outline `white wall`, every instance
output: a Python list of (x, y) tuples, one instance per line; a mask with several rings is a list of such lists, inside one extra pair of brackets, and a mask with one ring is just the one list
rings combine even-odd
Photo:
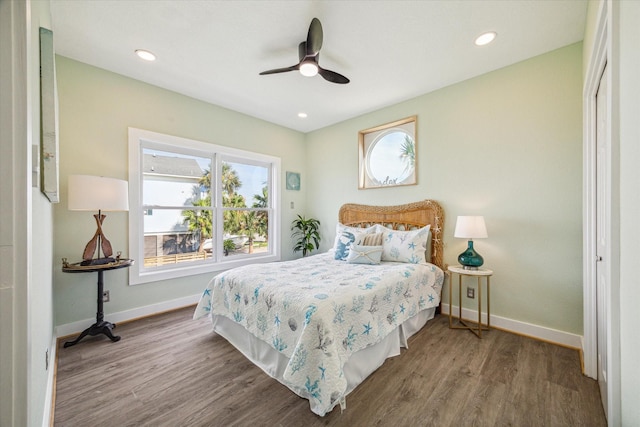
[[(29, 407), (30, 425), (42, 425), (48, 422), (52, 392), (53, 371), (55, 354), (55, 342), (53, 342), (53, 236), (53, 206), (40, 190), (40, 182), (32, 188), (31, 201), (32, 205), (31, 214), (31, 259), (28, 312), (29, 320)], [(31, 27), (32, 47), (30, 51), (32, 61), (29, 70), (32, 91), (30, 95), (33, 108), (31, 112), (33, 145), (39, 145), (41, 140), (40, 113), (39, 27), (51, 29), (50, 4), (48, 0), (31, 2)], [(47, 352), (49, 356), (47, 371), (45, 362)]]
[[(457, 265), (457, 256), (466, 246), (466, 241), (452, 238), (456, 215), (476, 214), (485, 215), (489, 238), (475, 241), (475, 247), (484, 257), (486, 267), (493, 269), (491, 304), (491, 314), (578, 335), (582, 335), (582, 234), (581, 203), (582, 171), (582, 44), (578, 43), (315, 132), (307, 135), (307, 159), (309, 180), (307, 211), (322, 221), (323, 250), (331, 246), (339, 207), (344, 203), (393, 205), (430, 198), (438, 200), (445, 209), (445, 262)], [(418, 115), (417, 142), (418, 186), (357, 190), (358, 150), (358, 131), (414, 115)], [(445, 291), (444, 301), (449, 302)]]
[(29, 48), (28, 39), (30, 29), (27, 2), (0, 1), (0, 94), (0, 168), (2, 179), (0, 191), (0, 387), (2, 394), (0, 401), (0, 426), (26, 425), (28, 420), (27, 403), (28, 364), (26, 358), (17, 355), (24, 355), (28, 348), (27, 308), (28, 304), (27, 288), (29, 273), (28, 267), (29, 247), (27, 239), (18, 237), (30, 230), (26, 217), (18, 214), (27, 211), (31, 192), (25, 176), (27, 169), (27, 155), (30, 143), (28, 126), (29, 120), (27, 61)]
[(640, 127), (639, 123), (640, 113), (640, 16), (640, 2), (630, 1), (619, 1), (613, 9), (614, 19), (620, 25), (614, 28), (614, 49), (619, 59), (618, 75), (619, 89), (619, 133), (620, 167), (619, 176), (620, 196), (620, 321), (621, 425), (626, 426), (640, 425), (640, 369), (638, 365), (640, 358), (640, 337), (636, 326), (640, 324), (640, 284), (637, 272), (638, 243), (640, 239), (640, 167)]
[(52, 248), (53, 226), (51, 205), (32, 180), (32, 145), (38, 146), (40, 139), (39, 50), (39, 26), (50, 28), (49, 0), (45, 1), (17, 2), (2, 1), (0, 8), (2, 19), (2, 103), (2, 145), (0, 149), (2, 160), (2, 227), (0, 245), (1, 282), (0, 287), (0, 314), (2, 349), (0, 353), (0, 386), (2, 393), (0, 408), (0, 425), (39, 426), (48, 424), (53, 372), (53, 364), (46, 365), (46, 353), (53, 361), (52, 266)]
[[(58, 87), (60, 110), (60, 135), (61, 203), (55, 207), (54, 288), (56, 326), (82, 321), (90, 322), (95, 316), (96, 276), (89, 274), (65, 274), (60, 271), (61, 259), (79, 260), (85, 245), (95, 231), (95, 221), (89, 213), (67, 211), (67, 177), (71, 174), (103, 175), (126, 180), (128, 175), (128, 127), (132, 127), (280, 157), (282, 161), (282, 183), (287, 170), (305, 170), (305, 147), (303, 134), (241, 114), (63, 57), (57, 57)], [(126, 312), (133, 309), (201, 294), (212, 275), (200, 275), (133, 286), (128, 286), (128, 275), (125, 268), (107, 273), (105, 277), (105, 290), (110, 290), (110, 302), (105, 304), (105, 314)], [(305, 173), (302, 174), (302, 191), (282, 191), (282, 259), (293, 258), (289, 226), (295, 215), (305, 213)], [(127, 214), (123, 212), (111, 212), (105, 221), (104, 230), (115, 251), (121, 250), (125, 256), (129, 256), (127, 234)], [(292, 201), (296, 209), (289, 208)]]

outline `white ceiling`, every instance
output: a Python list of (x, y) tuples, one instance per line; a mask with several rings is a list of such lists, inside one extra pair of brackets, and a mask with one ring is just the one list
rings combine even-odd
[[(51, 0), (55, 49), (58, 54), (299, 131), (308, 132), (414, 97), (582, 40), (587, 10), (587, 0), (496, 0), (360, 1), (295, 1), (99, 0)], [(318, 76), (308, 78), (294, 72), (259, 77), (261, 71), (293, 65), (298, 62), (297, 45), (305, 40), (312, 17), (320, 18), (324, 32), (324, 42), (320, 56), (320, 66), (348, 76), (352, 83), (344, 85), (330, 83)], [(474, 45), (474, 38), (485, 31), (496, 31), (499, 35), (492, 44), (481, 48)], [(155, 62), (143, 62), (133, 52), (137, 49), (148, 49), (158, 56)], [(297, 118), (300, 111), (308, 113), (307, 119)]]

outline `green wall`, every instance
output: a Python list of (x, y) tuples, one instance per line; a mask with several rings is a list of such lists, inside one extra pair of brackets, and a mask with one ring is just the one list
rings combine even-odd
[[(60, 110), (62, 203), (55, 208), (55, 263), (63, 257), (76, 260), (96, 227), (90, 214), (66, 211), (66, 176), (81, 173), (127, 178), (127, 126), (261, 152), (283, 158), (282, 170), (302, 171), (302, 192), (283, 192), (283, 259), (292, 258), (288, 225), (297, 212), (314, 216), (322, 221), (323, 251), (332, 243), (339, 206), (348, 202), (389, 205), (430, 198), (439, 200), (446, 212), (445, 260), (452, 265), (467, 242), (452, 238), (456, 215), (484, 214), (490, 238), (476, 241), (476, 248), (485, 258), (486, 266), (496, 271), (492, 283), (492, 315), (582, 335), (582, 234), (581, 230), (582, 130), (582, 47), (581, 42), (306, 135), (61, 57), (57, 58)], [(418, 186), (365, 190), (357, 190), (357, 131), (416, 114), (418, 118)], [(107, 314), (200, 293), (210, 277), (204, 275), (128, 287), (126, 271), (113, 271), (107, 279), (112, 301), (104, 307)], [(95, 278), (64, 274), (55, 269), (55, 324), (65, 324), (94, 317)], [(127, 216), (123, 213), (111, 213), (104, 226), (115, 250), (127, 249)], [(293, 200), (296, 210), (288, 208)]]
[[(282, 183), (287, 170), (304, 170), (305, 157), (304, 134), (219, 107), (66, 58), (57, 56), (57, 69), (59, 102), (61, 203), (55, 207), (54, 262), (56, 266), (54, 273), (55, 323), (60, 325), (95, 317), (96, 276), (92, 274), (67, 274), (60, 272), (61, 260), (64, 256), (71, 262), (80, 260), (84, 246), (95, 232), (95, 222), (91, 214), (86, 212), (72, 212), (67, 210), (67, 177), (71, 174), (103, 175), (128, 180), (128, 126), (252, 151), (280, 157), (282, 161)], [(200, 275), (133, 286), (129, 286), (126, 268), (105, 274), (105, 288), (110, 290), (110, 302), (105, 305), (105, 314), (119, 312), (194, 295), (200, 294), (212, 275)], [(305, 178), (303, 174), (301, 191), (282, 191), (282, 259), (294, 258), (288, 226), (297, 213), (305, 213)], [(105, 221), (104, 230), (116, 252), (120, 250), (128, 256), (127, 213), (112, 212)], [(289, 208), (292, 201), (296, 209)]]
[[(582, 325), (582, 44), (578, 43), (315, 132), (307, 135), (307, 172), (309, 176), (307, 210), (321, 220), (324, 236), (333, 235), (339, 207), (344, 203), (387, 205), (430, 199), (438, 200), (445, 209), (445, 262), (457, 265), (457, 256), (466, 246), (466, 240), (452, 238), (457, 215), (485, 215), (489, 238), (475, 241), (475, 248), (485, 257), (485, 266), (494, 270), (491, 298), (491, 314), (581, 335)], [(407, 117), (418, 115), (417, 140), (418, 184), (414, 186), (361, 190), (357, 189), (358, 131)], [(322, 243), (327, 250), (333, 239), (328, 238)]]

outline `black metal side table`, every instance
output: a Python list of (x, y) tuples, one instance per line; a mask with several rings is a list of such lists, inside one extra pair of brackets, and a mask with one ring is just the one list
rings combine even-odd
[(128, 259), (113, 258), (115, 259), (108, 259), (96, 260), (92, 263), (87, 265), (83, 262), (74, 263), (72, 264), (68, 263), (63, 258), (63, 264), (62, 271), (66, 273), (87, 273), (98, 272), (98, 278), (96, 323), (83, 331), (75, 340), (64, 342), (64, 348), (75, 345), (87, 335), (94, 336), (100, 334), (104, 334), (113, 342), (119, 341), (121, 337), (113, 335), (112, 331), (117, 325), (104, 320), (103, 305), (103, 286), (104, 288), (103, 275), (104, 271), (130, 267), (135, 261)]

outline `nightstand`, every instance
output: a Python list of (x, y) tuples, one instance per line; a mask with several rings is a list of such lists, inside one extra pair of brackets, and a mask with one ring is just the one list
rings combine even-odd
[[(467, 329), (471, 331), (480, 338), (482, 338), (482, 331), (488, 331), (490, 328), (490, 281), (493, 271), (485, 268), (479, 268), (476, 270), (470, 270), (466, 269), (461, 266), (449, 266), (448, 271), (452, 273), (449, 282), (449, 327), (452, 329)], [(478, 310), (478, 319), (477, 323), (467, 320), (462, 319), (462, 280), (463, 276), (468, 277), (476, 277), (478, 282), (477, 290)], [(452, 295), (453, 274), (458, 274), (459, 296), (459, 312), (457, 318), (453, 316), (453, 308), (451, 299)], [(486, 303), (487, 323), (485, 324), (482, 323), (482, 278), (485, 278), (487, 299)], [(453, 319), (457, 319), (457, 324), (454, 325)]]
[(112, 342), (116, 342), (120, 340), (120, 336), (113, 335), (112, 331), (116, 326), (115, 324), (104, 320), (103, 303), (103, 292), (104, 282), (103, 275), (104, 271), (126, 268), (130, 267), (135, 262), (130, 259), (122, 259), (118, 257), (107, 262), (86, 265), (82, 262), (74, 263), (68, 263), (64, 257), (63, 262), (62, 271), (66, 273), (89, 273), (98, 272), (97, 289), (97, 303), (96, 322), (88, 328), (83, 331), (75, 340), (64, 342), (64, 348), (75, 345), (87, 335), (94, 336), (100, 334), (106, 335)]

